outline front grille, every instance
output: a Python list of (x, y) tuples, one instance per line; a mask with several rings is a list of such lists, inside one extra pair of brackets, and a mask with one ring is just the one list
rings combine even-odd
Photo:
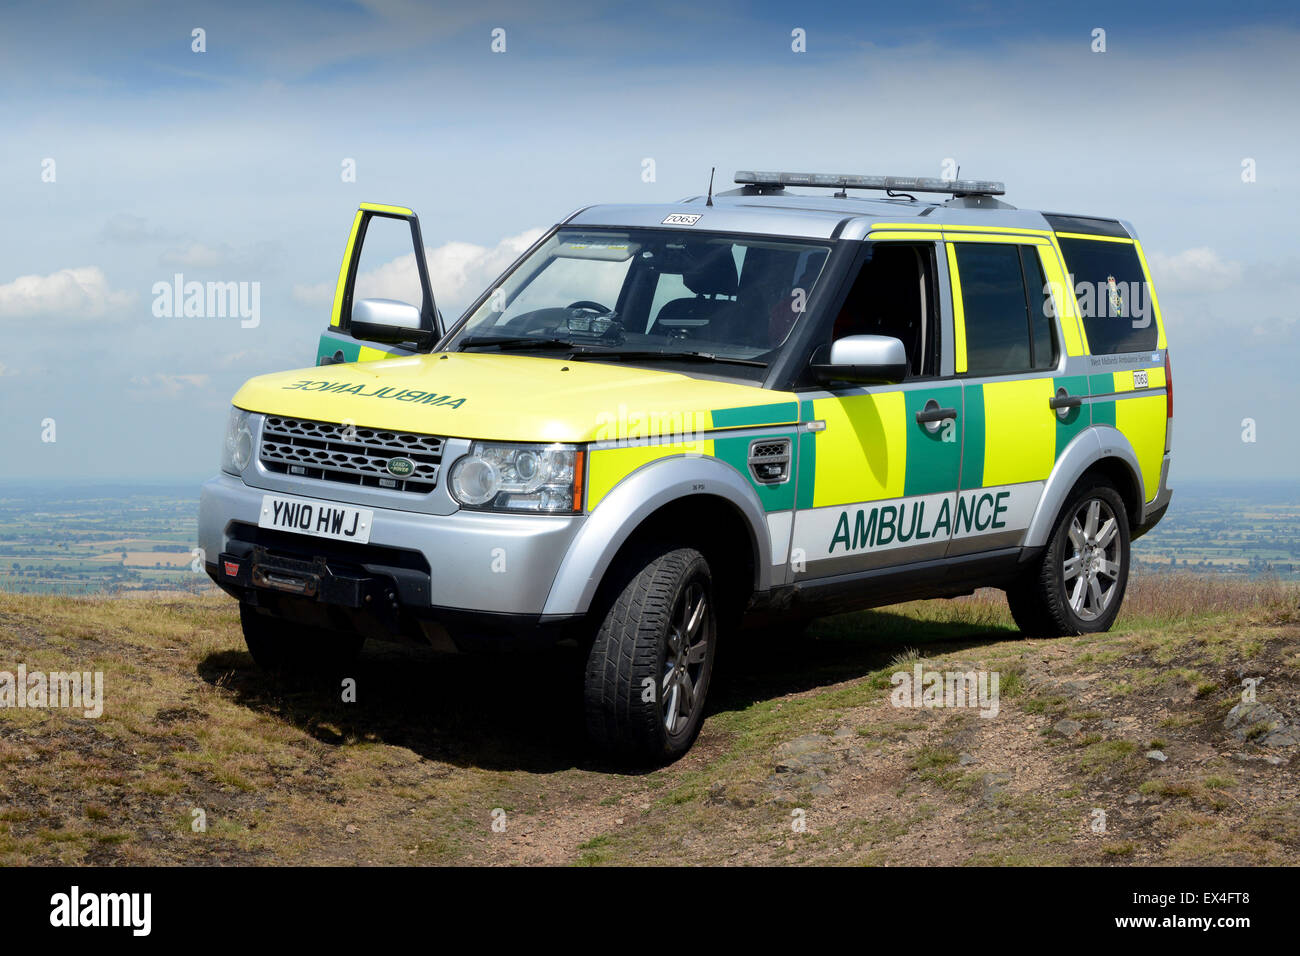
[[(422, 494), (436, 487), (445, 439), (426, 435), (267, 415), (262, 430), (260, 460), (267, 470), (279, 474)], [(387, 467), (393, 458), (405, 458), (414, 465), (408, 474), (396, 474)]]

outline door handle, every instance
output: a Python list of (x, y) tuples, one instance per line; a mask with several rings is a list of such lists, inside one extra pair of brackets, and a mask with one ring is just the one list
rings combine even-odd
[(957, 410), (953, 408), (933, 407), (928, 407), (921, 410), (916, 413), (916, 421), (921, 424), (927, 424), (936, 423), (948, 419), (955, 419), (957, 416)]
[(1065, 394), (1059, 394), (1049, 399), (1049, 407), (1054, 410), (1073, 408), (1080, 407), (1082, 403), (1082, 397)]

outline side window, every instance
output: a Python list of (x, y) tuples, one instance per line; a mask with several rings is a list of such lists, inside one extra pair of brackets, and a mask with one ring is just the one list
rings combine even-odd
[(1036, 370), (1050, 369), (1056, 366), (1059, 358), (1059, 348), (1055, 334), (1054, 309), (1037, 247), (1025, 245), (1020, 247), (1027, 305), (1029, 312), (1032, 352), (1032, 368)]
[(358, 262), (353, 303), (361, 299), (380, 298), (397, 300), (421, 308), (423, 295), (413, 244), (410, 224), (406, 220), (374, 215), (367, 224)]
[(1158, 331), (1148, 289), (1135, 246), (1131, 243), (1081, 238), (1059, 238), (1060, 247), (1075, 290), (1088, 341), (1089, 351), (1094, 355), (1153, 350), (1158, 342)]
[(848, 335), (871, 334), (895, 337), (903, 342), (908, 359), (910, 378), (937, 375), (938, 343), (934, 296), (934, 247), (930, 244), (923, 245), (894, 242), (876, 242), (868, 246), (856, 278), (838, 313), (833, 327), (832, 342)]
[(964, 311), (967, 358), (967, 374), (974, 376), (1003, 374), (1029, 370), (1033, 365), (1027, 300), (1019, 248), (1015, 244), (958, 242), (955, 246)]

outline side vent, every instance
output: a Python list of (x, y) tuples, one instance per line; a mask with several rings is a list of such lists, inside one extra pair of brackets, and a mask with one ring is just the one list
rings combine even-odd
[(750, 443), (748, 463), (755, 480), (763, 484), (780, 484), (789, 480), (792, 442), (790, 438), (760, 438)]

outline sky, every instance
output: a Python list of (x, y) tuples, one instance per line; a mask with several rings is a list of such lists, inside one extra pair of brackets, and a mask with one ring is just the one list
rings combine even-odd
[[(354, 3), (18, 3), (0, 9), (0, 332), (0, 479), (193, 479), (214, 472), (229, 399), (247, 377), (312, 364), (353, 213), (361, 201), (409, 205), (420, 215), (436, 294), (445, 315), (454, 317), (541, 231), (579, 207), (598, 202), (664, 202), (703, 192), (712, 166), (723, 183), (740, 168), (936, 176), (954, 159), (965, 177), (1006, 181), (1008, 201), (1020, 207), (1125, 218), (1135, 225), (1149, 256), (1170, 342), (1176, 406), (1173, 479), (1288, 478), (1300, 474), (1291, 410), (1300, 407), (1300, 257), (1290, 215), (1300, 166), (1300, 15), (1292, 5), (1090, 3), (1087, 10), (1020, 2), (906, 5), (751, 3), (535, 3), (450, 5), (374, 0)], [(257, 284), (258, 320), (159, 314), (155, 285), (184, 280)]]

